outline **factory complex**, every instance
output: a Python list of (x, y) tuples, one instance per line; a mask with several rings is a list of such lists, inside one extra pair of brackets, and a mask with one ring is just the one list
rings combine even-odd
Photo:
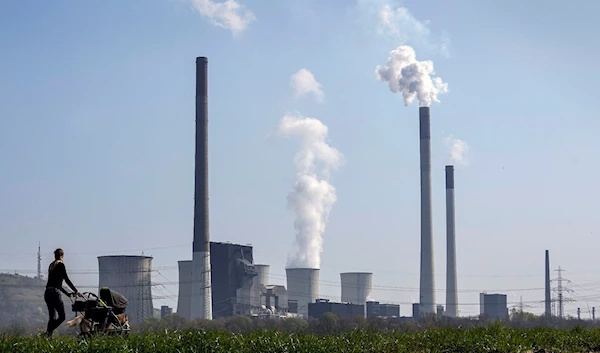
[[(317, 318), (328, 312), (344, 317), (360, 316), (367, 317), (401, 318), (399, 305), (373, 301), (373, 272), (340, 272), (341, 290), (341, 302), (335, 302), (319, 297), (319, 267), (286, 267), (286, 286), (272, 284), (269, 280), (269, 265), (255, 263), (252, 246), (232, 243), (211, 241), (209, 228), (208, 161), (208, 59), (200, 56), (196, 61), (196, 119), (194, 225), (191, 258), (178, 260), (179, 282), (176, 313), (187, 320), (220, 318), (242, 315), (263, 318)], [(445, 305), (440, 305), (436, 298), (433, 252), (431, 162), (431, 112), (429, 106), (420, 106), (419, 112), (420, 154), (420, 224), (421, 232), (419, 301), (412, 305), (412, 319), (430, 315), (454, 318), (459, 316), (459, 307), (456, 258), (455, 195), (455, 182), (454, 165), (445, 166), (446, 206), (446, 270)], [(151, 273), (152, 258), (144, 256), (100, 256), (99, 261), (99, 287), (108, 286), (130, 298), (131, 322), (136, 324), (153, 315)], [(506, 319), (508, 315), (507, 295), (480, 293), (480, 314), (493, 319)], [(546, 314), (550, 311), (549, 254), (546, 250)], [(175, 312), (164, 305), (160, 310), (160, 317)]]

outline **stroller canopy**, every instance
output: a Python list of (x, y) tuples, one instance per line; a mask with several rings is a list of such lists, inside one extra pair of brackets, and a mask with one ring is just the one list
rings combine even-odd
[(100, 290), (100, 299), (105, 302), (108, 306), (124, 310), (128, 304), (128, 300), (121, 294), (115, 291), (113, 291), (106, 287), (105, 287)]

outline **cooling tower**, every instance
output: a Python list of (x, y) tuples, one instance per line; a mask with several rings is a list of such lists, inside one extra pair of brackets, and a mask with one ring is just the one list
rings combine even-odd
[(435, 313), (435, 297), (434, 270), (433, 249), (431, 195), (431, 154), (430, 131), (430, 107), (420, 107), (419, 111), (420, 119), (420, 170), (421, 200), (421, 236), (420, 281), (420, 315), (424, 314)]
[(194, 215), (193, 256), (193, 273), (191, 307), (191, 318), (212, 319), (211, 273), (210, 264), (209, 210), (208, 191), (208, 101), (207, 88), (208, 84), (207, 71), (208, 62), (206, 57), (197, 57), (196, 62), (196, 123), (195, 152), (195, 182)]
[(191, 308), (192, 280), (192, 276), (193, 262), (190, 260), (186, 260), (182, 261), (178, 261), (179, 273), (179, 288), (178, 293), (177, 314), (188, 321), (190, 318), (191, 312)]
[(372, 291), (372, 278), (373, 274), (368, 272), (350, 272), (346, 273), (341, 273), (341, 301), (361, 305), (363, 305), (365, 309), (365, 317), (366, 315), (366, 302), (371, 299)]
[(126, 310), (129, 320), (133, 324), (139, 324), (146, 318), (153, 317), (153, 309), (151, 285), (152, 261), (152, 257), (143, 256), (139, 256), (117, 255), (119, 256), (102, 256), (98, 257), (99, 269), (99, 289), (106, 287), (120, 293), (127, 298), (129, 302)]
[(313, 268), (291, 268), (286, 269), (288, 301), (291, 310), (293, 306), (292, 303), (297, 303), (297, 313), (308, 319), (308, 304), (313, 303), (318, 299), (319, 293), (318, 283), (319, 281), (319, 269)]
[(266, 286), (269, 284), (269, 265), (259, 264), (255, 264), (254, 266), (256, 270), (257, 274), (257, 275), (254, 279), (254, 283)]
[(551, 294), (550, 283), (550, 269), (549, 254), (549, 250), (545, 250), (545, 315), (548, 317), (552, 316), (551, 315), (551, 297), (550, 292)]
[(450, 165), (445, 167), (446, 177), (446, 218), (447, 240), (447, 253), (446, 286), (446, 305), (445, 314), (449, 317), (457, 317), (458, 313), (457, 284), (456, 259), (455, 223), (454, 179), (454, 167)]

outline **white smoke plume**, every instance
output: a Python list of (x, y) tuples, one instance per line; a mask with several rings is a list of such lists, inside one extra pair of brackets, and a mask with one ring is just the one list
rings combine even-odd
[(192, 0), (193, 7), (202, 15), (210, 19), (213, 24), (222, 28), (230, 30), (235, 36), (247, 29), (248, 25), (252, 22), (256, 20), (256, 18), (252, 11), (246, 8), (235, 0), (227, 0), (223, 2), (216, 2), (212, 0)]
[(394, 7), (389, 4), (384, 4), (378, 14), (378, 33), (382, 35), (386, 35), (390, 36), (400, 44), (406, 44), (410, 42), (438, 51), (445, 57), (449, 57), (449, 46), (450, 40), (448, 34), (444, 32), (438, 40), (431, 38), (431, 32), (429, 28), (430, 21), (420, 21), (405, 7)]
[(453, 136), (449, 136), (445, 138), (446, 145), (448, 146), (450, 159), (454, 162), (459, 163), (457, 164), (467, 165), (468, 163), (466, 156), (468, 152), (469, 147), (466, 141), (454, 138)]
[(378, 33), (391, 35), (405, 43), (412, 37), (429, 36), (430, 32), (428, 27), (429, 21), (424, 22), (417, 20), (407, 8), (403, 7), (393, 8), (389, 4), (385, 4), (378, 13), (379, 24)]
[(330, 171), (339, 167), (343, 161), (343, 155), (336, 149), (330, 146), (326, 141), (329, 129), (318, 119), (287, 114), (283, 117), (280, 123), (278, 131), (279, 134), (295, 138), (299, 140), (301, 147), (293, 160), (297, 170), (296, 180), (287, 198), (288, 207), (296, 214), (294, 225), (296, 236), (292, 252), (288, 255), (287, 268), (320, 268), (320, 259), (322, 251), (323, 238), (330, 211), (337, 199), (335, 188), (329, 182)]
[(432, 61), (417, 61), (415, 52), (413, 48), (409, 46), (403, 45), (391, 51), (386, 65), (376, 67), (376, 78), (380, 81), (388, 83), (390, 90), (394, 93), (401, 93), (403, 97), (406, 106), (410, 105), (416, 96), (419, 101), (421, 107), (428, 107), (434, 102), (440, 102), (437, 98), (438, 94), (448, 92), (448, 84), (443, 82), (441, 78), (437, 77), (432, 77), (429, 75), (434, 74), (434, 67)]
[(290, 84), (293, 90), (295, 98), (299, 98), (308, 94), (313, 94), (318, 102), (324, 102), (324, 93), (322, 89), (322, 85), (318, 82), (314, 76), (309, 70), (303, 68), (291, 76)]

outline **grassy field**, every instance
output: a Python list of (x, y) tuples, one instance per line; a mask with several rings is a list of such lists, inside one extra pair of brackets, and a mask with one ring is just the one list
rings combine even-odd
[(465, 329), (439, 328), (419, 332), (383, 333), (359, 331), (337, 335), (291, 334), (273, 331), (255, 332), (245, 335), (240, 335), (218, 331), (204, 331), (198, 330), (135, 334), (126, 338), (116, 337), (97, 337), (86, 340), (70, 337), (53, 338), (23, 337), (0, 337), (0, 352), (40, 352), (70, 352), (142, 353), (223, 352), (349, 352), (471, 352), (600, 352), (600, 329), (588, 329), (576, 328), (572, 330), (542, 329), (514, 329), (498, 325), (493, 325), (488, 327)]

